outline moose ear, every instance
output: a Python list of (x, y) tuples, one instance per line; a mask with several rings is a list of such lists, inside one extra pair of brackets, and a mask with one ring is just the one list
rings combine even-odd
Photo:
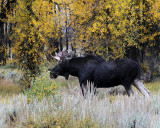
[(68, 60), (73, 58), (75, 55), (75, 51), (72, 51), (68, 53), (66, 57), (67, 60), (68, 58)]
[(66, 50), (64, 51), (62, 51), (62, 56), (61, 54), (60, 58), (62, 61), (66, 58), (66, 56), (68, 53), (68, 51)]

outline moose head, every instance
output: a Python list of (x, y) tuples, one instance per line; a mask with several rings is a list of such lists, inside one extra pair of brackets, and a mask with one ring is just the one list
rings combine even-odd
[(50, 73), (50, 77), (51, 79), (56, 78), (60, 75), (60, 76), (64, 76), (66, 80), (69, 78), (69, 74), (66, 72), (67, 62), (68, 60), (69, 62), (70, 58), (71, 60), (74, 55), (75, 57), (75, 53), (76, 52), (72, 51), (68, 53), (68, 51), (62, 51), (58, 53), (57, 52), (55, 56), (51, 56), (55, 59), (58, 60), (58, 64), (52, 69), (49, 69)]

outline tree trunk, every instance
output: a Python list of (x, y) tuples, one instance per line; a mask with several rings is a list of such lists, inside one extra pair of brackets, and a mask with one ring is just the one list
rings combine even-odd
[(1, 54), (0, 58), (0, 62), (3, 62), (3, 65), (7, 64), (6, 63), (6, 58), (7, 60), (6, 53), (7, 55), (6, 51), (9, 40), (7, 36), (8, 32), (7, 27), (7, 23), (3, 21), (5, 20), (3, 19), (7, 19), (7, 15), (9, 11), (10, 13), (12, 10), (12, 6), (15, 2), (16, 4), (16, 0), (7, 0), (7, 2), (8, 3), (4, 4), (6, 1), (2, 0), (1, 3), (0, 7), (1, 6), (0, 21), (0, 54)]
[[(8, 43), (9, 43), (9, 55), (11, 61), (13, 59), (12, 48), (12, 41), (10, 39)], [(12, 29), (12, 24), (10, 22), (9, 26), (9, 30), (11, 33)]]
[(66, 43), (66, 50), (68, 50), (68, 24), (67, 11), (67, 5), (65, 3), (65, 19), (66, 17), (65, 21), (66, 19), (65, 23), (65, 27), (66, 31), (65, 35)]
[(3, 62), (4, 65), (4, 23), (1, 19), (4, 19), (5, 17), (5, 11), (3, 6), (4, 2), (4, 0), (2, 0), (1, 3), (1, 8), (0, 19), (0, 54), (1, 54), (0, 58), (0, 62)]
[(59, 36), (60, 40), (59, 38), (60, 51), (64, 50), (63, 49), (62, 38), (62, 33), (61, 31)]

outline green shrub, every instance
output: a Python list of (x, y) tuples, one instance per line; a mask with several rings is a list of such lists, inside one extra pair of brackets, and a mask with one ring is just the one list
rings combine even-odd
[(51, 95), (55, 96), (55, 94), (57, 94), (58, 89), (59, 85), (58, 83), (51, 79), (50, 80), (49, 73), (47, 72), (43, 72), (42, 75), (41, 75), (37, 77), (33, 80), (33, 87), (32, 85), (31, 89), (25, 91), (24, 93), (27, 94), (28, 98), (29, 101), (31, 97), (35, 97), (39, 99), (44, 99), (42, 98), (47, 97)]

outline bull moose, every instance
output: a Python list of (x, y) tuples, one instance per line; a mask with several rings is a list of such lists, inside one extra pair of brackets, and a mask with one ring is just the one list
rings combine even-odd
[(87, 81), (94, 83), (94, 88), (105, 88), (112, 87), (120, 85), (123, 85), (128, 95), (129, 96), (134, 94), (134, 92), (132, 86), (133, 85), (142, 93), (146, 96), (148, 97), (150, 92), (146, 89), (141, 81), (140, 76), (140, 68), (139, 63), (130, 59), (118, 59), (114, 60), (106, 61), (99, 56), (91, 55), (87, 55), (83, 57), (77, 57), (73, 56), (73, 52), (68, 53), (67, 51), (62, 51), (64, 52), (60, 52), (53, 57), (59, 61), (59, 62), (54, 68), (50, 70), (50, 77), (51, 79), (56, 78), (60, 75), (60, 76), (64, 76), (67, 80), (69, 76), (70, 75), (78, 77), (83, 96), (84, 94), (84, 90), (87, 86)]

